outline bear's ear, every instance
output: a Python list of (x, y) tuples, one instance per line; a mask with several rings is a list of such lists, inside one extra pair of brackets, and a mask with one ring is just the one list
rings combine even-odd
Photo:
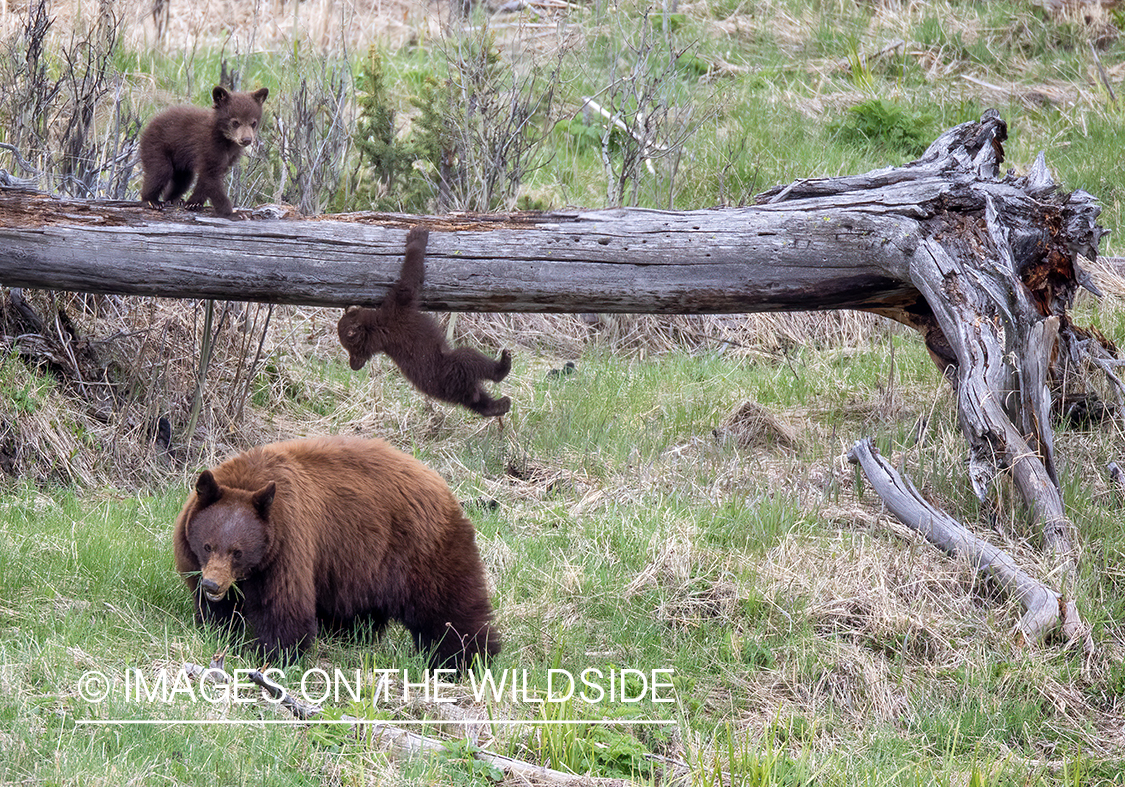
[(251, 94), (252, 98), (261, 106), (269, 95), (269, 91), (268, 88), (262, 87)]
[(196, 495), (201, 509), (211, 505), (219, 500), (222, 495), (221, 489), (210, 470), (204, 470), (197, 479), (196, 486)]
[(224, 104), (230, 97), (229, 91), (221, 85), (217, 85), (213, 88), (212, 95), (215, 108), (218, 108)]
[(271, 482), (264, 487), (253, 494), (251, 501), (253, 506), (259, 517), (263, 520), (268, 520), (271, 507), (275, 496), (276, 488), (275, 482)]

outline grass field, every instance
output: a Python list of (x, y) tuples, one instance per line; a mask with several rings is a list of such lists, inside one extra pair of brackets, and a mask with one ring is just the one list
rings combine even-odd
[[(119, 397), (109, 414), (85, 392), (6, 351), (0, 366), (0, 454), (7, 476), (0, 491), (0, 784), (522, 784), (471, 757), (476, 747), (591, 778), (709, 785), (1125, 785), (1125, 553), (1121, 499), (1102, 469), (1123, 454), (1119, 423), (1058, 424), (1056, 437), (1064, 499), (1081, 538), (1080, 568), (1067, 587), (1093, 631), (1095, 651), (1015, 643), (1018, 609), (893, 520), (843, 454), (867, 435), (936, 503), (1012, 554), (1032, 575), (1055, 581), (1005, 478), (982, 508), (970, 488), (952, 394), (913, 333), (868, 316), (564, 317), (460, 315), (452, 329), (460, 343), (514, 350), (513, 373), (498, 387), (516, 403), (502, 425), (418, 397), (385, 358), (353, 374), (334, 339), (335, 310), (221, 310), (195, 440), (184, 446), (204, 317), (196, 303), (37, 296), (39, 309), (63, 308), (112, 362)], [(160, 43), (147, 6), (115, 3), (116, 36), (99, 68), (108, 89), (96, 96), (85, 170), (61, 158), (80, 91), (60, 91), (33, 117), (43, 86), (84, 72), (72, 58), (97, 50), (101, 6), (76, 2), (58, 12), (37, 73), (26, 55), (27, 11), (4, 5), (0, 139), (44, 172), (40, 186), (135, 199), (136, 175), (118, 171), (140, 121), (171, 100), (202, 100), (224, 67), (271, 90), (262, 148), (231, 180), (239, 205), (281, 200), (316, 210), (436, 209), (426, 148), (449, 117), (477, 134), (461, 148), (466, 171), (477, 174), (504, 96), (537, 108), (514, 187), (482, 191), (474, 174), (448, 207), (488, 208), (638, 205), (683, 209), (750, 202), (754, 193), (795, 178), (855, 172), (908, 161), (944, 129), (997, 106), (1010, 124), (1009, 164), (1023, 170), (1041, 149), (1066, 188), (1086, 188), (1103, 201), (1104, 253), (1118, 253), (1123, 179), (1120, 100), (1109, 97), (1124, 75), (1120, 9), (1086, 8), (1091, 20), (1012, 3), (697, 2), (670, 9), (630, 4), (542, 5), (473, 25), (463, 37), (443, 28), (444, 6), (305, 3), (173, 5)], [(448, 743), (443, 754), (406, 758), (351, 725), (288, 724), (292, 715), (248, 689), (228, 696), (176, 678), (184, 662), (203, 664), (224, 649), (228, 671), (257, 667), (227, 635), (195, 627), (185, 586), (172, 569), (170, 527), (197, 470), (247, 446), (282, 437), (331, 433), (379, 435), (440, 471), (475, 522), (506, 647), (491, 670), (519, 679), (521, 691), (477, 700), (470, 677), (404, 697), (401, 682), (424, 672), (404, 630), (393, 626), (384, 638), (325, 637), (282, 678), (296, 692), (304, 675), (326, 722), (348, 715), (392, 721)], [(1120, 343), (1125, 327), (1121, 279), (1098, 272), (1106, 300), (1081, 299), (1073, 316)], [(589, 96), (652, 136), (646, 153), (582, 107)], [(320, 698), (323, 674), (374, 677), (392, 669), (396, 683)], [(360, 146), (358, 131), (380, 106), (394, 111), (396, 136), (385, 148)], [(587, 672), (605, 696), (540, 703), (562, 678)], [(146, 425), (163, 413), (173, 425), (172, 454), (153, 447)], [(457, 92), (493, 109), (474, 127)], [(370, 79), (373, 51), (385, 78), (381, 94)]]

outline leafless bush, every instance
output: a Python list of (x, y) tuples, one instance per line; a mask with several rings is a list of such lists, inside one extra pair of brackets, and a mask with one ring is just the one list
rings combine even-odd
[[(338, 66), (322, 61), (318, 72), (311, 78), (303, 77), (296, 92), (280, 95), (272, 110), (275, 133), (271, 149), (264, 151), (263, 161), (275, 169), (272, 201), (294, 204), (300, 213), (310, 215), (322, 212), (336, 197), (344, 180), (345, 169), (351, 147), (350, 137), (354, 112), (349, 99), (352, 92), (352, 75), (347, 66)], [(265, 173), (258, 169), (258, 178), (264, 180)]]
[(434, 170), (438, 185), (437, 209), (485, 211), (512, 208), (521, 183), (534, 166), (544, 139), (553, 122), (552, 111), (566, 50), (560, 46), (549, 59), (534, 56), (503, 58), (487, 23), (452, 29), (440, 45), (449, 71), (444, 81), (434, 81), (421, 99), (420, 144)]
[(37, 174), (47, 168), (45, 159), (48, 149), (48, 131), (51, 108), (62, 87), (62, 78), (52, 79), (49, 75), (46, 44), (52, 21), (48, 16), (48, 0), (40, 0), (29, 6), (26, 22), (16, 35), (3, 42), (0, 76), (6, 88), (0, 94), (0, 132), (31, 164), (23, 168), (30, 174)]
[(30, 7), (25, 25), (14, 38), (4, 42), (0, 76), (10, 88), (0, 100), (0, 115), (8, 131), (7, 144), (12, 145), (17, 164), (48, 180), (44, 187), (83, 197), (125, 198), (134, 169), (140, 123), (128, 99), (122, 77), (112, 64), (122, 22), (114, 13), (112, 4), (102, 0), (93, 27), (57, 52), (60, 76), (52, 80), (46, 42), (52, 25), (46, 0), (41, 0)]
[[(620, 50), (608, 55), (607, 87), (586, 99), (583, 109), (584, 121), (589, 126), (602, 126), (601, 155), (607, 183), (607, 205), (638, 205), (640, 186), (646, 175), (653, 180), (656, 192), (665, 196), (668, 207), (672, 208), (677, 170), (687, 142), (705, 119), (696, 115), (697, 107), (713, 107), (714, 101), (678, 101), (675, 93), (685, 70), (694, 62), (687, 48), (677, 46), (669, 31), (658, 32), (646, 17), (639, 26), (639, 40), (633, 44), (621, 36)], [(659, 170), (654, 162), (663, 162)]]
[[(0, 423), (0, 471), (15, 475), (87, 485), (106, 482), (146, 484), (259, 441), (265, 428), (249, 401), (271, 348), (264, 346), (274, 308), (262, 305), (215, 304), (215, 320), (206, 325), (206, 302), (9, 290), (0, 302), (1, 391), (19, 384), (14, 396), (0, 396)], [(208, 346), (205, 364), (199, 350)]]

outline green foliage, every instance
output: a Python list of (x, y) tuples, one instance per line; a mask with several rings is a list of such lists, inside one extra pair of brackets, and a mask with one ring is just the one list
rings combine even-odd
[(481, 749), (469, 739), (465, 738), (446, 742), (442, 757), (445, 764), (443, 769), (450, 780), (449, 784), (489, 784), (503, 781), (505, 774), (501, 768), (476, 756)]
[(624, 144), (628, 133), (616, 126), (607, 126), (603, 124), (588, 124), (583, 117), (578, 116), (570, 118), (565, 118), (557, 122), (555, 126), (555, 133), (566, 138), (576, 150), (588, 152), (599, 152), (604, 148), (612, 155), (618, 154)]
[(533, 731), (526, 745), (535, 755), (536, 759), (554, 768), (599, 778), (649, 778), (652, 768), (646, 757), (649, 752), (648, 748), (632, 734), (603, 724), (570, 723), (582, 721), (578, 704), (568, 700), (564, 702), (544, 702), (541, 717), (545, 723)]
[(657, 13), (653, 13), (648, 17), (651, 24), (655, 30), (665, 32), (678, 32), (688, 24), (688, 16), (682, 13), (671, 13), (667, 14)]
[(29, 372), (24, 364), (15, 356), (5, 354), (0, 356), (0, 399), (16, 416), (33, 414), (40, 407), (42, 400), (41, 388), (46, 385), (46, 381)]
[(358, 105), (358, 114), (354, 139), (361, 160), (366, 169), (366, 179), (358, 189), (360, 198), (369, 202), (372, 209), (414, 212), (423, 210), (433, 190), (432, 184), (412, 165), (419, 152), (410, 140), (398, 140), (395, 126), (396, 116), (387, 87), (383, 59), (373, 45), (369, 50), (357, 80), (356, 100)]
[(693, 763), (693, 783), (706, 787), (721, 787), (730, 783), (755, 787), (804, 787), (818, 783), (811, 768), (806, 763), (792, 757), (769, 736), (759, 741), (752, 741), (749, 736), (739, 734), (730, 723), (715, 732), (709, 753), (700, 752)]
[(932, 139), (932, 119), (927, 112), (906, 109), (893, 102), (880, 98), (873, 98), (849, 108), (844, 118), (834, 123), (832, 129), (838, 139), (847, 144), (870, 147), (887, 153), (900, 154), (911, 159), (919, 157)]
[[(565, 656), (572, 666), (674, 667), (676, 727), (630, 725), (618, 708), (598, 708), (575, 725), (494, 726), (491, 749), (585, 774), (672, 782), (650, 754), (689, 760), (693, 785), (1120, 785), (1120, 761), (1104, 742), (1125, 700), (1125, 668), (1115, 650), (1125, 613), (1120, 501), (1089, 469), (1121, 457), (1111, 430), (1059, 431), (1061, 454), (1080, 443), (1081, 460), (1059, 464), (1064, 497), (1086, 547), (1072, 591), (1104, 652), (1092, 660), (1058, 649), (1010, 650), (1011, 609), (998, 606), (930, 550), (888, 530), (862, 474), (839, 459), (852, 436), (869, 433), (936, 500), (995, 539), (1023, 540), (1018, 513), (986, 521), (963, 474), (963, 447), (946, 386), (916, 339), (885, 328), (853, 347), (807, 337), (746, 349), (725, 342), (657, 352), (606, 318), (589, 332), (617, 336), (616, 353), (585, 344), (575, 378), (546, 381), (533, 337), (503, 388), (518, 402), (500, 432), (452, 409), (426, 405), (396, 373), (351, 374), (341, 362), (279, 347), (256, 368), (253, 403), (275, 430), (376, 432), (417, 453), (450, 480), (462, 500), (497, 499), (497, 509), (466, 505), (492, 578), (505, 648), (498, 665), (543, 670)], [(234, 64), (244, 85), (269, 84), (265, 155), (244, 159), (239, 185), (246, 204), (302, 192), (331, 207), (417, 211), (606, 204), (611, 195), (648, 207), (687, 209), (751, 202), (754, 191), (798, 178), (860, 172), (917, 155), (940, 132), (996, 103), (1010, 124), (1007, 163), (1023, 171), (1042, 148), (1065, 188), (1083, 187), (1100, 197), (1110, 234), (1101, 252), (1118, 254), (1125, 205), (1124, 112), (1090, 82), (1089, 28), (1012, 3), (930, 3), (897, 13), (838, 0), (786, 0), (773, 7), (721, 0), (664, 16), (632, 3), (571, 6), (564, 23), (580, 44), (547, 67), (534, 46), (512, 46), (509, 30), (479, 24), (394, 52), (379, 41), (357, 60), (260, 47)], [(460, 739), (439, 756), (394, 763), (349, 727), (78, 727), (78, 717), (257, 721), (274, 711), (260, 702), (222, 708), (83, 703), (73, 688), (83, 671), (203, 660), (229, 644), (233, 666), (244, 666), (236, 637), (196, 627), (182, 582), (171, 569), (167, 537), (192, 472), (176, 466), (176, 486), (166, 493), (38, 488), (10, 479), (0, 497), (0, 782), (74, 784), (103, 778), (120, 783), (326, 784), (493, 784), (502, 776)], [(126, 104), (145, 118), (174, 99), (203, 104), (229, 53), (201, 43), (190, 51), (112, 51)], [(0, 49), (11, 95), (0, 103), (6, 141), (43, 139), (73, 112), (66, 91), (44, 103), (66, 61), (44, 50), (30, 81), (26, 51)], [(0, 423), (5, 456), (31, 448), (6, 427), (27, 416), (93, 444), (93, 435), (52, 415), (63, 386), (9, 355), (0, 361)], [(324, 636), (306, 664), (361, 663), (420, 671), (425, 666), (401, 626), (382, 637)], [(801, 424), (794, 445), (743, 445), (724, 432), (724, 418), (747, 399)], [(329, 128), (343, 129), (355, 145), (339, 147), (354, 194), (297, 178), (322, 167), (315, 153)], [(1075, 318), (1119, 340), (1125, 321), (1116, 301), (1081, 301)], [(428, 711), (365, 702), (325, 709), (325, 717), (417, 717)], [(340, 77), (354, 66), (356, 123), (324, 97), (353, 94)], [(111, 139), (115, 106), (100, 104), (90, 139)], [(598, 100), (630, 130), (580, 111), (587, 96)], [(1103, 63), (1121, 62), (1125, 40), (1097, 42)], [(1051, 87), (1077, 89), (1078, 100), (1028, 101)], [(585, 710), (557, 705), (527, 714), (535, 722)], [(632, 130), (669, 154), (639, 156)], [(1009, 88), (1007, 102), (963, 76)], [(857, 94), (870, 99), (835, 118), (827, 108), (853, 103)], [(901, 37), (911, 45), (876, 56), (879, 46)], [(501, 703), (485, 712), (515, 716), (525, 709)], [(909, 612), (897, 615), (878, 604), (904, 601)], [(3, 168), (25, 175), (5, 150)], [(665, 712), (642, 702), (636, 717)]]
[(416, 113), (408, 135), (397, 138), (381, 60), (372, 49), (360, 79), (360, 122), (357, 128), (357, 147), (373, 182), (363, 192), (376, 205), (394, 205), (409, 211), (461, 209), (487, 211), (512, 205), (542, 138), (534, 117), (549, 110), (554, 92), (553, 82), (534, 68), (527, 74), (514, 74), (502, 58), (494, 35), (484, 26), (478, 32), (450, 37), (438, 47), (445, 56), (436, 69), (414, 77), (415, 93), (407, 98)]

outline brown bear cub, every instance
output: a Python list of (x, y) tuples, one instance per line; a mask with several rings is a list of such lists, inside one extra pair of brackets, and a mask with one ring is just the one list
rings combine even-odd
[(511, 369), (511, 355), (506, 349), (497, 361), (472, 348), (449, 348), (438, 322), (418, 309), (418, 297), (424, 278), (424, 264), (428, 233), (423, 227), (413, 227), (407, 235), (405, 257), (398, 281), (392, 287), (382, 304), (376, 309), (350, 306), (338, 323), (338, 335), (342, 345), (349, 352), (351, 369), (358, 370), (377, 352), (383, 352), (393, 360), (407, 379), (421, 392), (443, 401), (461, 405), (483, 416), (500, 416), (510, 411), (510, 397), (494, 399), (483, 389), (482, 380), (502, 381)]
[(333, 630), (365, 625), (379, 633), (392, 618), (407, 626), (418, 648), (429, 655), (431, 665), (467, 668), (477, 656), (484, 660), (500, 651), (500, 638), (490, 625), (492, 611), (472, 525), (442, 478), (430, 468), (379, 440), (330, 436), (260, 446), (201, 473), (176, 522), (174, 532), (175, 564), (194, 596), (197, 621), (223, 625), (244, 619), (252, 626), (257, 646), (269, 659), (294, 655), (314, 642), (319, 624)]
[(253, 92), (231, 92), (218, 85), (212, 91), (214, 105), (210, 110), (190, 105), (175, 106), (155, 116), (141, 134), (140, 156), (144, 173), (141, 200), (158, 208), (165, 202), (174, 203), (185, 194), (195, 179), (195, 189), (185, 205), (190, 209), (200, 209), (209, 200), (219, 216), (233, 215), (233, 207), (223, 184), (223, 178), (240, 156), (244, 148), (254, 143), (262, 115), (262, 107), (269, 91), (265, 87)]

